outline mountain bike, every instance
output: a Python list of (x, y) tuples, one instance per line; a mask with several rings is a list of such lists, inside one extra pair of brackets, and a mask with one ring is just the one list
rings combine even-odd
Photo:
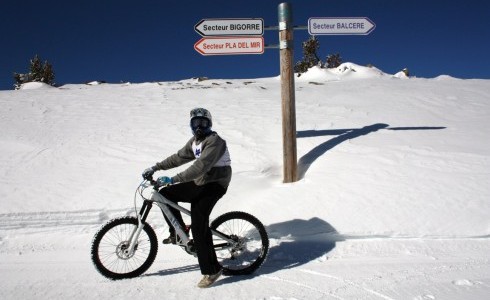
[[(100, 228), (92, 240), (91, 257), (96, 269), (104, 276), (113, 280), (137, 277), (149, 269), (156, 257), (158, 249), (158, 240), (154, 230), (146, 221), (153, 204), (158, 206), (170, 222), (171, 226), (175, 228), (176, 238), (176, 245), (179, 246), (189, 254), (196, 256), (196, 251), (192, 240), (188, 234), (190, 226), (182, 227), (169, 208), (170, 206), (189, 216), (191, 211), (167, 199), (158, 192), (161, 187), (152, 178), (143, 180), (136, 190), (134, 198), (135, 216), (125, 216), (116, 218), (109, 221)], [(261, 222), (251, 214), (239, 211), (232, 211), (218, 217), (209, 224), (213, 237), (213, 243), (219, 263), (225, 275), (242, 275), (251, 274), (261, 266), (265, 260), (269, 249), (269, 239), (265, 228)], [(138, 194), (143, 201), (138, 213)]]

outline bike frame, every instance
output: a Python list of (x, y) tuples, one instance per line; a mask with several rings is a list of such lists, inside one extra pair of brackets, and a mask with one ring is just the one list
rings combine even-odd
[[(151, 195), (150, 199), (145, 199), (138, 215), (138, 225), (130, 236), (130, 243), (128, 248), (124, 251), (128, 255), (132, 255), (137, 244), (138, 238), (140, 233), (143, 229), (144, 224), (154, 202), (160, 209), (167, 218), (174, 229), (176, 234), (180, 239), (176, 239), (177, 245), (184, 247), (186, 251), (190, 253), (194, 251), (191, 248), (190, 240), (182, 227), (174, 215), (169, 208), (169, 206), (174, 208), (187, 215), (190, 216), (191, 212), (185, 208), (167, 199), (154, 188)], [(226, 249), (230, 249), (236, 246), (237, 242), (221, 232), (211, 229), (212, 234), (222, 239), (227, 242), (218, 245), (214, 245), (216, 249), (222, 250)]]
[(189, 216), (190, 216), (191, 212), (183, 207), (169, 200), (157, 191), (153, 190), (151, 198), (156, 205), (159, 206), (164, 215), (166, 216), (172, 226), (174, 227), (176, 235), (180, 237), (180, 244), (177, 238), (177, 244), (188, 245), (189, 241), (190, 241), (187, 235), (175, 216), (170, 210), (169, 207), (170, 206)]

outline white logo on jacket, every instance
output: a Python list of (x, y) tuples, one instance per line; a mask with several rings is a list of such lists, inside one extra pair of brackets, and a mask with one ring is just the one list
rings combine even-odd
[[(231, 164), (231, 160), (230, 155), (228, 151), (228, 149), (226, 146), (225, 152), (216, 163), (213, 167), (217, 167), (230, 166)], [(192, 144), (192, 146), (193, 152), (196, 159), (200, 158), (200, 157), (202, 153), (202, 143), (198, 144), (197, 145), (195, 140)]]

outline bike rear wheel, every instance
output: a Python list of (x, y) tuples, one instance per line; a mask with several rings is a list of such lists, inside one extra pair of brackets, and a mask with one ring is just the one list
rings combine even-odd
[(267, 233), (262, 223), (254, 216), (244, 212), (230, 212), (217, 217), (211, 224), (211, 229), (219, 232), (231, 239), (235, 241), (235, 246), (231, 248), (228, 242), (213, 234), (213, 242), (218, 260), (222, 267), (224, 275), (243, 275), (250, 274), (259, 268), (265, 260), (269, 249), (269, 241)]
[(129, 254), (125, 252), (129, 245), (131, 236), (138, 226), (138, 218), (128, 216), (114, 219), (105, 224), (96, 234), (92, 242), (91, 255), (92, 260), (97, 270), (104, 276), (114, 280), (118, 279), (131, 278), (139, 276), (147, 270), (155, 260), (158, 248), (158, 243), (156, 235), (153, 229), (146, 223), (138, 237), (137, 244), (133, 253)]

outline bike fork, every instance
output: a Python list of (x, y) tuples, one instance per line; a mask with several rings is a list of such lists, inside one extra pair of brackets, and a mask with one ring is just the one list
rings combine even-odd
[(137, 217), (138, 217), (138, 225), (132, 233), (129, 239), (129, 246), (124, 251), (127, 256), (132, 256), (136, 247), (138, 242), (138, 238), (142, 230), (143, 230), (144, 224), (149, 213), (152, 207), (152, 202), (147, 200), (146, 199), (143, 203), (143, 204)]

